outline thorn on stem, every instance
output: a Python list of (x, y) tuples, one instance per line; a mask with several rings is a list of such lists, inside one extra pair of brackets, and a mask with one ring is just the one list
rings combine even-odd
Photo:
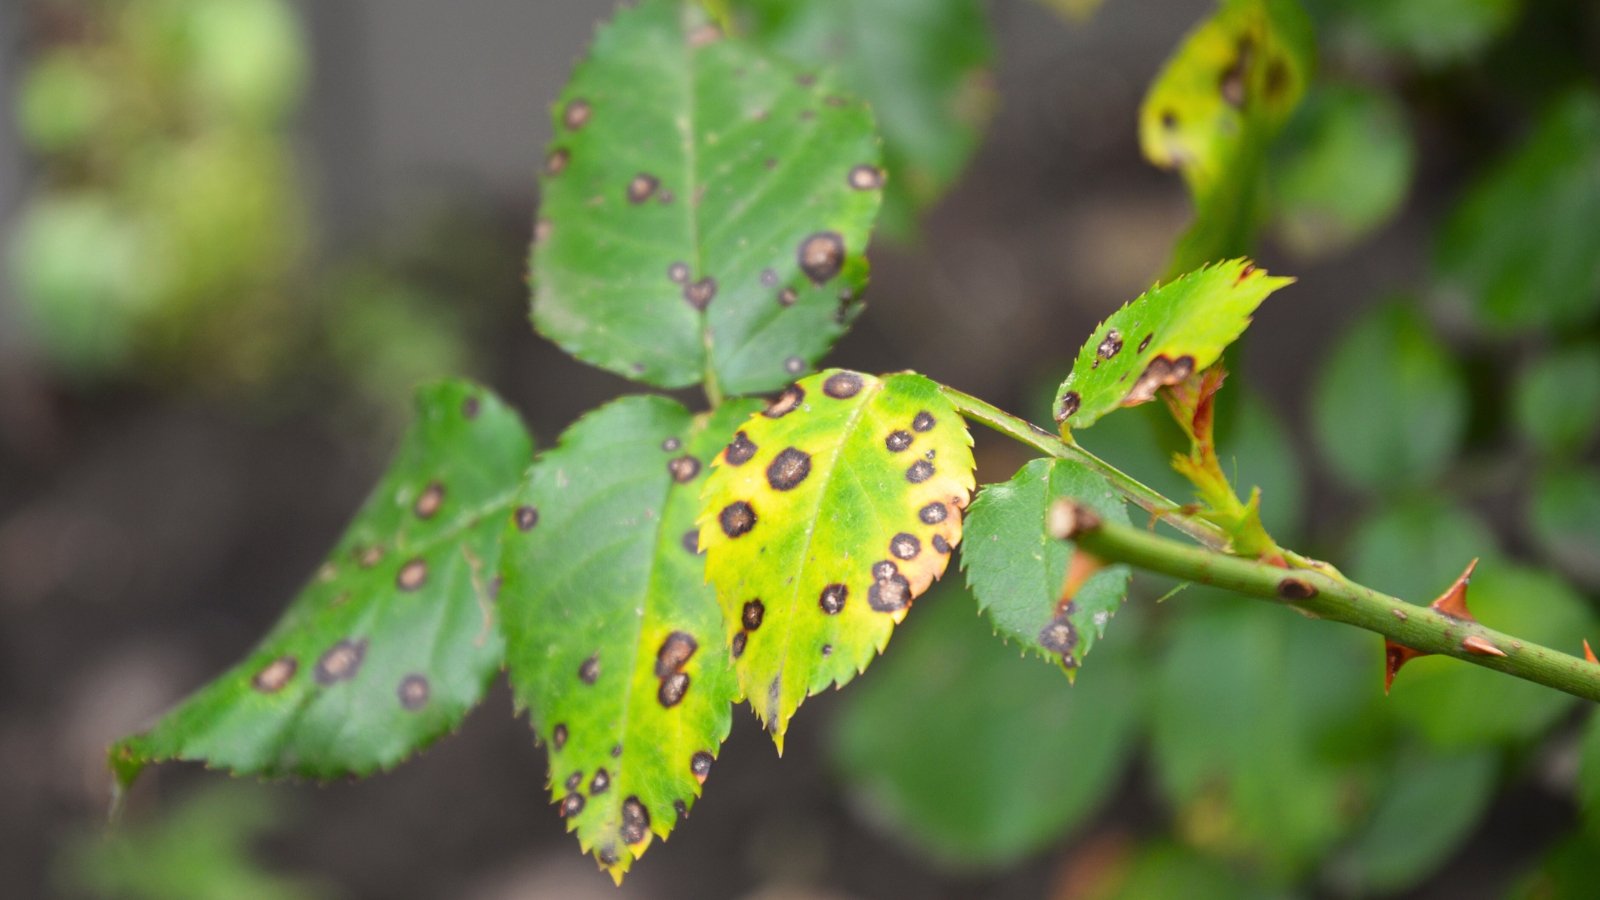
[(1507, 654), (1485, 638), (1475, 635), (1469, 635), (1462, 640), (1462, 647), (1472, 653), (1479, 655), (1505, 657)]
[(1586, 660), (1591, 663), (1600, 664), (1600, 658), (1598, 658), (1590, 646), (1586, 638), (1583, 642)]

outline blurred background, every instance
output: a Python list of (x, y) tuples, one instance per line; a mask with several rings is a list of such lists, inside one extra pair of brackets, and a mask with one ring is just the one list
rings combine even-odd
[[(248, 651), (315, 567), (382, 469), (418, 380), (452, 373), (482, 379), (518, 406), (543, 445), (578, 415), (631, 385), (571, 360), (528, 328), (525, 261), (551, 104), (612, 1), (443, 4), (421, 0), (6, 0), (0, 7), (0, 777), (0, 867), (12, 897), (692, 897), (1593, 896), (1600, 881), (1600, 725), (1566, 697), (1436, 658), (1412, 662), (1383, 698), (1381, 639), (1224, 597), (1144, 579), (1076, 684), (989, 638), (957, 576), (922, 600), (884, 658), (847, 691), (807, 702), (781, 760), (744, 710), (692, 820), (615, 890), (579, 851), (548, 802), (543, 756), (500, 685), (457, 735), (393, 772), (361, 783), (253, 785), (181, 765), (151, 771), (133, 794), (123, 829), (106, 836), (104, 750)], [(1600, 635), (1600, 475), (1600, 5), (1580, 0), (1307, 0), (1321, 60), (1306, 102), (1272, 143), (1258, 259), (1300, 281), (1267, 303), (1234, 365), (1219, 430), (1242, 486), (1259, 485), (1273, 534), (1377, 587), (1426, 603), (1473, 557), (1484, 558), (1470, 602), (1483, 621), (1574, 652)], [(1140, 98), (1187, 32), (1216, 9), (1208, 0), (929, 0), (923, 98), (871, 97), (888, 123), (898, 102), (933, 104), (931, 146), (891, 131), (907, 177), (874, 248), (869, 308), (832, 360), (874, 371), (911, 368), (1046, 423), (1051, 393), (1094, 324), (1160, 276), (1192, 212), (1182, 180), (1140, 157)], [(1163, 467), (1177, 430), (1132, 412), (1081, 435), (1082, 442), (1173, 496), (1189, 495)], [(979, 482), (1006, 480), (1027, 455), (979, 434)], [(763, 1), (753, 29), (781, 44), (784, 3)]]

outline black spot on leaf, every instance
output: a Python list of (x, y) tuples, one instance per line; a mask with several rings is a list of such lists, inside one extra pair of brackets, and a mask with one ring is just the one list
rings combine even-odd
[(590, 104), (586, 100), (579, 98), (575, 98), (567, 103), (563, 112), (563, 122), (566, 128), (575, 131), (581, 129), (588, 121), (592, 112)]
[(420, 674), (411, 674), (404, 677), (397, 687), (397, 695), (403, 708), (409, 711), (417, 711), (427, 706), (431, 693), (431, 689), (428, 679)]
[(417, 590), (426, 582), (427, 574), (427, 563), (419, 557), (409, 560), (399, 571), (396, 578), (397, 585), (401, 590), (409, 592)]
[(914, 440), (912, 435), (908, 432), (903, 430), (897, 430), (890, 433), (885, 440), (885, 446), (892, 452), (900, 452), (909, 448)]
[(850, 186), (857, 190), (870, 190), (882, 187), (883, 183), (883, 172), (873, 165), (862, 164), (853, 167), (848, 173), (847, 181)]
[(314, 677), (318, 684), (327, 685), (353, 678), (359, 670), (368, 644), (367, 640), (352, 641), (347, 639), (337, 642), (321, 655), (314, 669)]
[(848, 589), (846, 585), (839, 583), (833, 583), (824, 587), (819, 596), (819, 605), (823, 612), (829, 615), (835, 615), (842, 611), (848, 596)]
[(934, 466), (926, 460), (918, 460), (907, 469), (905, 477), (911, 483), (921, 483), (929, 479), (935, 472)]
[(836, 232), (825, 231), (812, 234), (801, 243), (797, 252), (799, 264), (803, 273), (815, 284), (823, 284), (838, 274), (842, 267), (846, 253), (843, 237)]
[(628, 184), (626, 194), (630, 203), (639, 204), (644, 202), (654, 195), (660, 184), (658, 177), (645, 173), (638, 173)]
[(578, 670), (578, 677), (586, 684), (592, 685), (596, 683), (600, 674), (600, 662), (597, 653), (587, 658), (580, 666)]
[(658, 701), (663, 707), (670, 708), (680, 703), (688, 691), (691, 683), (691, 677), (685, 672), (675, 672), (662, 680), (658, 692)]
[(620, 827), (619, 834), (624, 843), (631, 845), (644, 841), (649, 834), (650, 820), (648, 809), (636, 796), (630, 796), (625, 801), (622, 808), (622, 823)]
[(581, 813), (585, 805), (585, 801), (582, 795), (575, 793), (570, 793), (563, 798), (560, 807), (560, 815), (565, 818), (573, 818)]
[(602, 794), (608, 790), (610, 781), (608, 771), (603, 767), (597, 769), (591, 781), (589, 791), (591, 796)]
[(921, 547), (919, 539), (911, 534), (902, 532), (897, 534), (891, 539), (889, 547), (891, 555), (902, 560), (912, 560), (920, 553)]
[(948, 509), (943, 503), (935, 501), (926, 505), (919, 510), (919, 519), (925, 524), (933, 525), (945, 521), (948, 515)]
[(522, 531), (529, 531), (537, 525), (539, 517), (538, 509), (530, 505), (524, 505), (517, 508), (514, 516), (517, 527)]
[(795, 447), (788, 447), (779, 453), (767, 469), (766, 476), (770, 486), (775, 490), (786, 491), (793, 489), (807, 478), (811, 469), (811, 456)]
[(936, 425), (936, 420), (928, 411), (921, 411), (914, 417), (912, 425), (913, 429), (918, 432), (926, 432), (932, 429)]
[(553, 729), (551, 741), (553, 748), (558, 751), (563, 749), (568, 737), (568, 730), (565, 724), (556, 724)]
[(436, 481), (429, 484), (418, 497), (413, 507), (413, 512), (418, 518), (429, 519), (437, 513), (444, 500), (445, 490), (442, 484)]
[(668, 470), (674, 480), (679, 483), (686, 483), (693, 480), (699, 473), (701, 469), (701, 464), (695, 457), (687, 455), (672, 459), (668, 464)]
[(733, 440), (727, 447), (724, 454), (724, 458), (727, 463), (734, 466), (742, 465), (753, 457), (759, 449), (757, 445), (752, 442), (745, 431), (741, 430), (737, 432)]
[(691, 659), (698, 649), (698, 643), (692, 635), (682, 631), (674, 631), (668, 635), (658, 649), (655, 671), (656, 678), (660, 679), (680, 670)]
[(741, 620), (744, 628), (750, 631), (758, 630), (761, 625), (764, 617), (764, 605), (758, 598), (745, 603), (742, 610)]
[(703, 784), (709, 775), (714, 759), (711, 753), (704, 751), (697, 751), (692, 756), (690, 762), (690, 769), (697, 782)]
[(283, 656), (273, 660), (260, 670), (252, 679), (251, 684), (254, 689), (263, 693), (275, 693), (283, 688), (292, 678), (298, 667), (298, 661), (292, 656)]
[(719, 523), (726, 536), (730, 538), (737, 538), (749, 532), (757, 522), (757, 517), (754, 510), (746, 501), (735, 501), (724, 508), (719, 514)]
[(717, 284), (715, 279), (709, 276), (687, 285), (683, 289), (683, 297), (694, 309), (704, 311), (717, 293)]
[(862, 389), (863, 381), (858, 373), (846, 371), (840, 371), (828, 377), (823, 384), (823, 391), (827, 396), (837, 399), (845, 399), (855, 396)]
[(1063, 395), (1055, 415), (1055, 421), (1064, 422), (1078, 411), (1081, 405), (1081, 396), (1075, 391), (1070, 391)]
[(765, 417), (773, 419), (779, 418), (792, 412), (800, 406), (805, 396), (805, 390), (796, 384), (785, 389), (762, 413)]
[(1108, 360), (1114, 358), (1121, 350), (1123, 346), (1123, 340), (1119, 332), (1115, 329), (1110, 329), (1097, 348), (1098, 357)]

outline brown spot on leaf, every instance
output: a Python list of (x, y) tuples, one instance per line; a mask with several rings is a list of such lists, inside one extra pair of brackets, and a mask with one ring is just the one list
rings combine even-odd
[(647, 173), (639, 173), (630, 180), (626, 190), (626, 196), (630, 203), (637, 204), (645, 202), (653, 196), (660, 185), (659, 179), (655, 176)]
[(583, 772), (579, 770), (573, 772), (568, 778), (565, 783), (565, 787), (569, 792), (573, 791), (577, 791), (583, 780)]
[(849, 172), (847, 179), (848, 185), (857, 190), (873, 190), (883, 186), (883, 171), (875, 166), (863, 164), (853, 167)]
[(786, 287), (778, 293), (777, 298), (780, 305), (786, 307), (792, 306), (798, 300), (798, 294), (794, 289)]
[(726, 448), (724, 454), (724, 461), (730, 465), (739, 466), (749, 461), (757, 452), (759, 447), (751, 441), (745, 431), (740, 430)]
[(1121, 401), (1121, 405), (1126, 406), (1138, 405), (1153, 399), (1160, 388), (1180, 384), (1194, 373), (1194, 357), (1185, 354), (1174, 361), (1159, 355), (1150, 362)]
[(764, 616), (764, 604), (758, 599), (754, 599), (745, 603), (742, 608), (741, 619), (744, 628), (750, 631), (755, 631), (761, 626)]
[(708, 276), (683, 287), (683, 297), (691, 306), (697, 310), (703, 311), (715, 297), (717, 290), (717, 284), (714, 278)]
[(809, 454), (794, 447), (788, 447), (777, 455), (767, 469), (766, 476), (770, 486), (775, 490), (784, 491), (792, 490), (807, 478), (811, 469), (811, 458)]
[(567, 167), (570, 159), (570, 152), (565, 148), (556, 148), (548, 154), (545, 166), (545, 173), (550, 176), (557, 175)]
[(431, 687), (427, 678), (420, 674), (413, 673), (404, 677), (397, 686), (397, 696), (402, 707), (408, 711), (417, 711), (427, 706), (431, 693)]
[(804, 400), (805, 392), (797, 383), (785, 389), (775, 400), (764, 409), (762, 414), (767, 418), (776, 419), (788, 414), (797, 409)]
[(690, 762), (690, 771), (698, 783), (704, 784), (710, 772), (714, 759), (711, 753), (704, 751), (697, 751), (692, 756)]
[(681, 285), (687, 285), (690, 277), (690, 269), (684, 262), (678, 261), (670, 264), (667, 269), (667, 277), (674, 283)]
[(674, 480), (679, 483), (686, 483), (693, 480), (699, 473), (701, 469), (700, 461), (691, 455), (684, 455), (670, 460), (668, 464), (668, 470)]
[(576, 131), (582, 128), (590, 118), (592, 109), (589, 103), (581, 98), (575, 98), (567, 103), (563, 111), (562, 119), (566, 128)]
[(1119, 332), (1115, 329), (1110, 329), (1097, 348), (1097, 355), (1101, 358), (1109, 360), (1115, 357), (1121, 350), (1123, 346), (1123, 340)]
[(842, 267), (846, 253), (844, 240), (837, 232), (823, 231), (810, 235), (799, 246), (797, 253), (799, 264), (802, 271), (813, 283), (820, 285), (831, 279), (838, 274)]
[(748, 639), (748, 633), (741, 631), (734, 635), (730, 643), (730, 651), (732, 658), (737, 659), (741, 657), (746, 647)]
[(665, 439), (661, 444), (661, 449), (665, 452), (675, 452), (681, 448), (683, 442), (677, 437), (673, 436)]
[(252, 688), (263, 693), (275, 693), (283, 688), (292, 678), (298, 667), (298, 662), (294, 657), (285, 655), (273, 660), (260, 670), (251, 680)]
[(610, 785), (610, 780), (608, 771), (603, 767), (597, 769), (591, 780), (589, 791), (591, 796), (602, 794), (607, 791)]
[(749, 532), (757, 522), (757, 516), (749, 503), (742, 501), (736, 501), (727, 505), (719, 514), (719, 523), (725, 535), (730, 538), (737, 538)]
[(833, 583), (824, 587), (819, 596), (819, 605), (823, 612), (829, 615), (835, 615), (842, 611), (848, 596), (848, 587), (841, 583)]
[(445, 494), (445, 490), (442, 484), (436, 481), (429, 484), (419, 496), (413, 507), (413, 512), (418, 518), (427, 519), (435, 515), (442, 504)]
[(578, 676), (583, 683), (590, 685), (595, 684), (600, 674), (600, 662), (597, 653), (585, 659), (578, 669)]
[(314, 669), (314, 677), (318, 684), (327, 685), (353, 678), (359, 670), (368, 644), (366, 639), (355, 641), (345, 639), (337, 642), (321, 655)]
[(522, 505), (517, 508), (514, 515), (517, 528), (525, 532), (530, 530), (537, 525), (539, 517), (537, 509), (530, 505)]
[(911, 534), (903, 532), (895, 535), (890, 541), (889, 550), (892, 556), (902, 560), (912, 560), (921, 552), (921, 545), (919, 539)]
[(644, 841), (649, 835), (650, 817), (647, 807), (635, 796), (629, 796), (622, 806), (622, 821), (619, 834), (624, 843), (631, 845)]
[(1055, 422), (1064, 422), (1079, 410), (1081, 403), (1081, 396), (1075, 391), (1070, 391), (1063, 395), (1055, 415)]
[(577, 793), (569, 793), (563, 799), (560, 805), (560, 815), (565, 818), (572, 818), (580, 814), (586, 804), (583, 796)]
[(568, 730), (565, 724), (558, 723), (553, 729), (551, 742), (554, 749), (558, 751), (563, 749), (568, 737)]
[(912, 483), (921, 483), (929, 479), (935, 472), (934, 466), (926, 460), (918, 460), (909, 467), (906, 472), (906, 480)]
[(823, 384), (823, 391), (827, 396), (837, 399), (847, 399), (856, 395), (861, 390), (863, 383), (861, 376), (857, 373), (849, 371), (839, 371), (828, 377)]
[(658, 701), (664, 708), (672, 708), (681, 702), (688, 691), (691, 683), (691, 677), (685, 672), (675, 672), (662, 680), (658, 692)]
[(1073, 652), (1078, 642), (1078, 634), (1070, 618), (1073, 607), (1070, 603), (1057, 610), (1053, 618), (1040, 632), (1037, 638), (1039, 645), (1050, 652), (1058, 654), (1070, 665), (1074, 664)]
[(383, 558), (385, 551), (383, 545), (375, 544), (361, 548), (357, 548), (353, 551), (357, 557), (357, 562), (362, 569), (369, 569), (377, 565)]
[(1172, 130), (1176, 128), (1179, 120), (1175, 111), (1169, 108), (1162, 111), (1160, 119), (1163, 129)]
[(908, 580), (897, 572), (889, 577), (875, 580), (868, 593), (868, 604), (875, 611), (890, 613), (904, 609), (911, 602), (911, 590)]
[(692, 554), (698, 555), (700, 551), (698, 544), (698, 530), (694, 529), (690, 529), (685, 532), (681, 539), (682, 544), (685, 550)]
[(674, 631), (669, 634), (658, 649), (655, 671), (656, 678), (660, 679), (680, 670), (691, 659), (698, 649), (698, 642), (692, 635), (682, 631)]
[(949, 554), (952, 548), (945, 538), (942, 534), (934, 534), (931, 539), (931, 544), (936, 551), (941, 554)]
[(425, 583), (427, 576), (427, 564), (421, 557), (410, 559), (399, 571), (396, 580), (397, 586), (404, 591), (415, 591)]

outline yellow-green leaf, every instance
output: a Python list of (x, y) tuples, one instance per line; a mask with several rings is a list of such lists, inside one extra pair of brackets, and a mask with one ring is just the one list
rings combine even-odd
[(804, 699), (830, 685), (843, 685), (863, 670), (882, 649), (914, 599), (942, 574), (961, 535), (961, 517), (974, 484), (970, 437), (964, 422), (933, 382), (912, 372), (878, 377), (834, 369), (800, 380), (739, 430), (717, 459), (704, 496), (700, 540), (708, 554), (707, 570), (720, 602), (741, 688), (781, 749), (787, 722)]

